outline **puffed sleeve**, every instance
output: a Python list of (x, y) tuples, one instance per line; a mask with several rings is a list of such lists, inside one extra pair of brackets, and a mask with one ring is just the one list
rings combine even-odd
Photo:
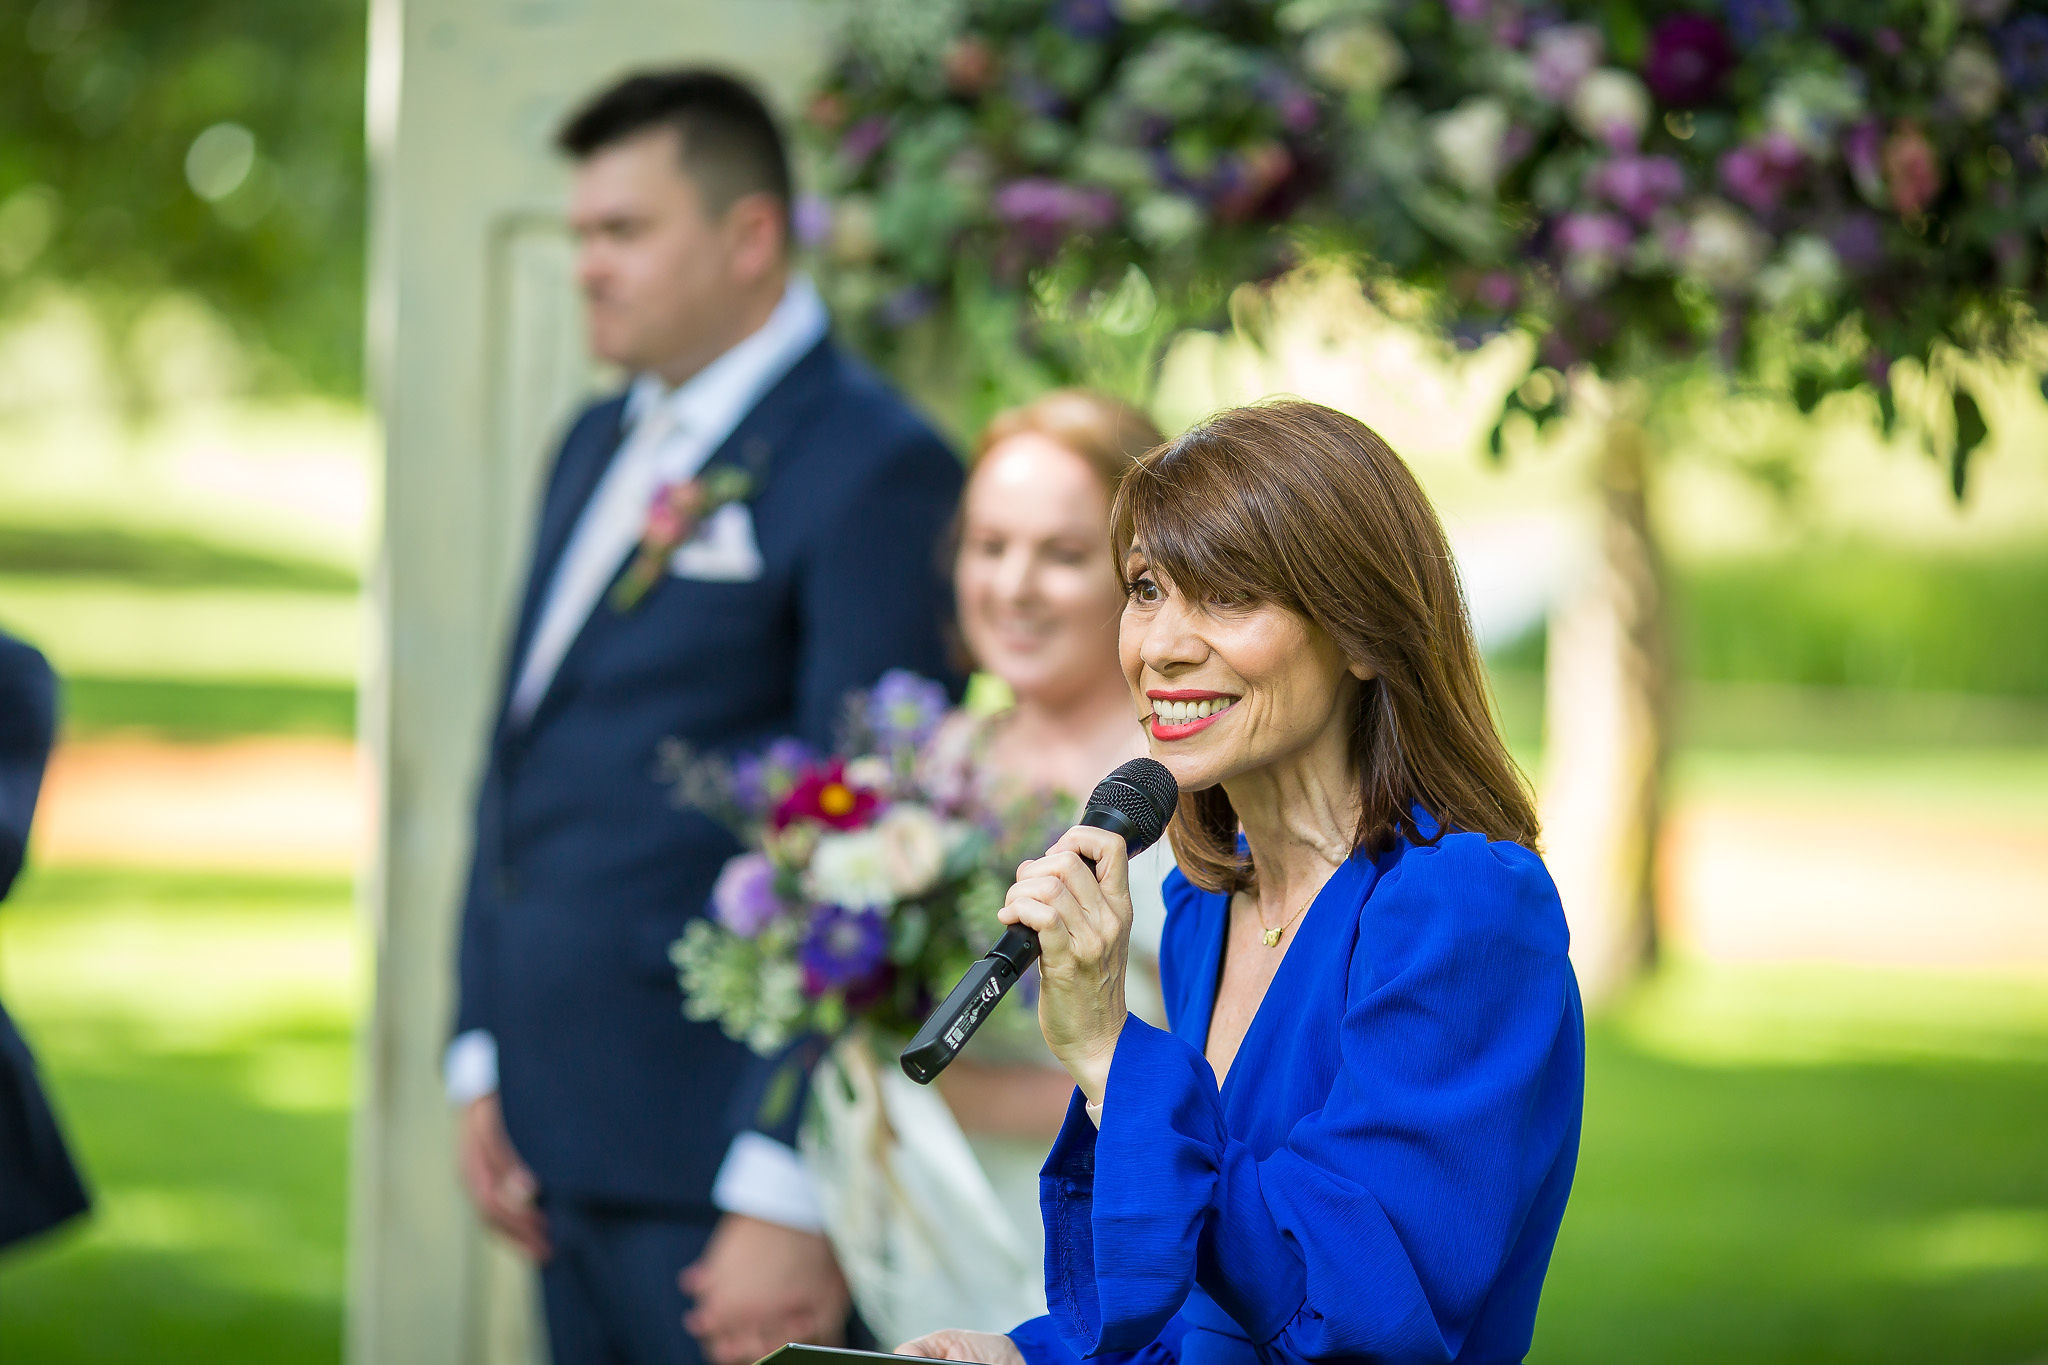
[(1285, 1142), (1262, 1159), (1227, 1132), (1217, 1081), (1203, 1055), (1180, 1038), (1128, 1020), (1113, 1058), (1099, 1133), (1076, 1100), (1043, 1174), (1050, 1320), (1076, 1356), (1137, 1350), (1164, 1331), (1198, 1283), (1270, 1359), (1452, 1360), (1497, 1280), (1551, 1172), (1574, 1159), (1583, 1076), (1583, 1030), (1557, 896), (1539, 859), (1524, 848), (1460, 834), (1404, 854), (1367, 895), (1342, 1007), (1339, 1069), (1326, 1103), (1294, 1124)]
[[(1081, 1365), (1081, 1358), (1063, 1338), (1062, 1331), (1052, 1316), (1046, 1315), (1026, 1321), (1008, 1334), (1029, 1365)], [(1172, 1365), (1180, 1359), (1180, 1344), (1189, 1327), (1184, 1320), (1176, 1316), (1168, 1321), (1154, 1339), (1135, 1351), (1100, 1353), (1093, 1358), (1108, 1365)]]

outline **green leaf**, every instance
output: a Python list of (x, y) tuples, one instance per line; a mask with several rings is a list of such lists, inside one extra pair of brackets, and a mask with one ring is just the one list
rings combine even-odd
[(759, 1122), (763, 1128), (777, 1128), (787, 1119), (800, 1093), (802, 1069), (793, 1055), (777, 1067), (766, 1087), (759, 1111)]

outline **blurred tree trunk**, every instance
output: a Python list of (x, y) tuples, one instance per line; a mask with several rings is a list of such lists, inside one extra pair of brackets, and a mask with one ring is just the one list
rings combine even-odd
[(1601, 527), (1597, 558), (1573, 593), (1554, 610), (1549, 629), (1546, 694), (1546, 771), (1543, 795), (1547, 855), (1570, 922), (1575, 965), (1588, 1003), (1604, 1001), (1654, 963), (1658, 951), (1657, 872), (1669, 739), (1671, 685), (1665, 574), (1649, 515), (1650, 442), (1640, 393), (1608, 389), (1606, 422), (1595, 473)]

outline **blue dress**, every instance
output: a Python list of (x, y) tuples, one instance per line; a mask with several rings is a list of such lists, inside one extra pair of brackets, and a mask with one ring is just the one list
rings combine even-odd
[(1219, 1089), (1203, 1051), (1222, 964), (1229, 899), (1170, 876), (1161, 969), (1171, 1033), (1128, 1018), (1112, 1062), (1099, 1134), (1077, 1093), (1041, 1176), (1049, 1312), (1010, 1333), (1031, 1365), (1074, 1365), (1078, 1356), (1155, 1365), (1269, 1365), (1297, 1361), (1519, 1363), (1529, 1348), (1540, 1290), (1574, 1175), (1583, 1100), (1583, 1019), (1561, 906), (1541, 859), (1521, 846), (1456, 832), (1431, 845), (1404, 842), (1375, 861), (1358, 852), (1333, 874), (1307, 911)]

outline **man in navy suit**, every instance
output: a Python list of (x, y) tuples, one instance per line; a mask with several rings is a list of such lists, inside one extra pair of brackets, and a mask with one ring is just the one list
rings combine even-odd
[[(45, 1231), (85, 1211), (88, 1198), (64, 1148), (25, 1042), (0, 1008), (0, 1248)], [(0, 633), (0, 900), (5, 898), (23, 864), (31, 819), (56, 730), (56, 691), (54, 677), (42, 656), (32, 647)]]
[[(479, 1212), (538, 1262), (555, 1364), (747, 1361), (784, 1340), (838, 1341), (849, 1302), (788, 1132), (753, 1132), (762, 1064), (711, 1025), (686, 1021), (667, 952), (737, 846), (713, 821), (673, 803), (658, 763), (666, 739), (703, 751), (744, 750), (789, 733), (827, 747), (847, 696), (895, 666), (943, 677), (948, 600), (937, 548), (962, 482), (958, 461), (898, 397), (831, 343), (818, 295), (789, 265), (790, 178), (782, 142), (762, 102), (738, 80), (703, 70), (637, 75), (600, 94), (566, 123), (558, 142), (575, 163), (571, 213), (592, 349), (634, 376), (625, 393), (587, 408), (569, 429), (549, 480), (480, 797), (460, 947), (460, 1010), (447, 1067), (451, 1095), (463, 1102), (460, 1163)], [(687, 488), (740, 494), (704, 516)]]

